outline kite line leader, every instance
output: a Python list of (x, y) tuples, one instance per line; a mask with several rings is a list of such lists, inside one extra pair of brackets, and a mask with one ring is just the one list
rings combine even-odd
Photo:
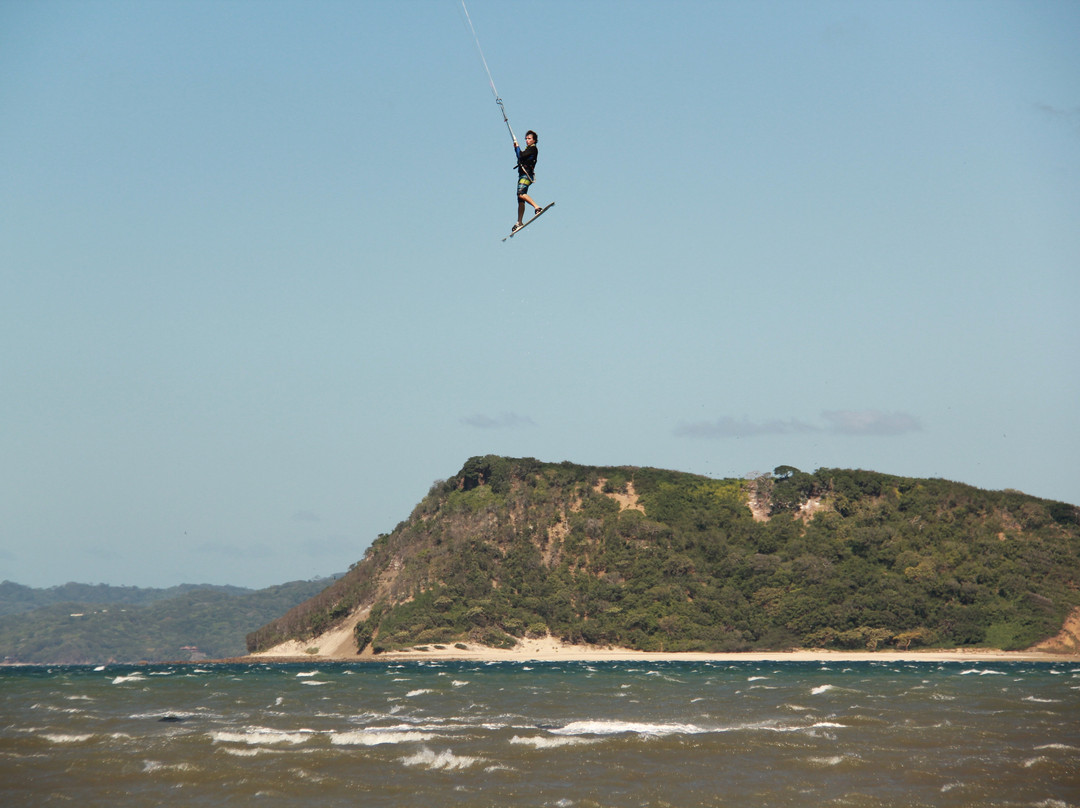
[(503, 101), (500, 96), (496, 88), (489, 68), (483, 53), (478, 36), (476, 32), (464, 0), (462, 0), (462, 5), (468, 25), (473, 37), (478, 52), (485, 71), (489, 80), (489, 84), (496, 102), (499, 107), (504, 122), (515, 144), (517, 141), (508, 119)]

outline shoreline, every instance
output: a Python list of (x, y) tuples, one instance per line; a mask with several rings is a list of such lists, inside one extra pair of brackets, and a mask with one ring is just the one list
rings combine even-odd
[(713, 652), (648, 652), (616, 647), (598, 647), (567, 644), (552, 638), (521, 640), (514, 648), (502, 649), (466, 643), (464, 648), (433, 644), (416, 649), (376, 654), (306, 653), (280, 647), (255, 654), (218, 662), (350, 662), (459, 661), (528, 663), (557, 661), (586, 662), (625, 661), (656, 662), (860, 662), (876, 661), (899, 662), (1080, 662), (1080, 654), (1072, 653), (1061, 654), (1035, 650), (1011, 651), (983, 648), (863, 651), (837, 651), (822, 649), (797, 649), (786, 651)]

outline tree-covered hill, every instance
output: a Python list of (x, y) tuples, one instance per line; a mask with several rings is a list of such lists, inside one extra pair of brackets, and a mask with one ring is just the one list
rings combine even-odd
[(194, 658), (238, 656), (244, 652), (246, 633), (326, 588), (326, 579), (311, 581), (298, 581), (255, 591), (239, 587), (185, 585), (163, 589), (74, 584), (38, 590), (9, 582), (0, 583), (0, 597), (7, 613), (0, 617), (0, 661), (11, 663), (66, 664), (174, 660)]
[(167, 588), (147, 588), (132, 586), (118, 586), (103, 584), (89, 584), (70, 582), (62, 585), (45, 588), (33, 588), (5, 580), (0, 583), (0, 616), (26, 612), (56, 604), (73, 603), (88, 605), (144, 605), (177, 597), (196, 590), (212, 590), (236, 595), (249, 594), (252, 590), (239, 587), (227, 586), (184, 584)]
[(436, 483), (406, 521), (374, 542), (362, 560), (320, 594), (248, 636), (249, 651), (266, 650), (288, 639), (311, 640), (333, 627), (354, 623), (358, 647), (376, 651), (464, 640), (505, 647), (524, 636), (553, 635), (573, 643), (615, 645), (644, 650), (689, 651), (778, 650), (797, 646), (843, 648), (990, 646), (1016, 650), (1057, 633), (1069, 611), (1080, 604), (1080, 508), (1009, 491), (995, 493), (944, 480), (905, 478), (867, 471), (824, 469), (809, 474), (787, 466), (754, 480), (718, 479), (649, 468), (584, 466), (487, 456), (471, 458), (454, 478)]

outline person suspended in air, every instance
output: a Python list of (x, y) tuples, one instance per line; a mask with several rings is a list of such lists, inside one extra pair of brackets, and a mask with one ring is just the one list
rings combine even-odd
[(517, 220), (511, 232), (515, 231), (523, 226), (523, 219), (526, 203), (533, 207), (534, 215), (539, 215), (542, 211), (541, 207), (535, 203), (529, 195), (530, 188), (535, 180), (535, 167), (538, 155), (537, 143), (539, 138), (534, 131), (530, 130), (525, 135), (526, 148), (521, 150), (515, 137), (513, 142), (517, 161), (518, 180), (517, 185)]

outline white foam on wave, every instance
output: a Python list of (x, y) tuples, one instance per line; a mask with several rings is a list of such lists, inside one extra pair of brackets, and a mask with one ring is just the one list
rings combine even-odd
[(1035, 750), (1044, 750), (1049, 749), (1067, 751), (1080, 751), (1080, 748), (1072, 745), (1061, 743), (1052, 743), (1050, 744), (1046, 744), (1034, 747)]
[(329, 684), (328, 682), (324, 681), (316, 681), (312, 680), (310, 681), (303, 681), (299, 684), (307, 686), (321, 686)]
[(128, 717), (135, 720), (158, 719), (170, 718), (189, 719), (195, 717), (200, 713), (181, 710), (172, 710), (167, 709), (142, 713), (132, 714)]
[(470, 681), (464, 680), (452, 680), (452, 687), (462, 687), (468, 685)]
[(1024, 701), (1036, 703), (1061, 703), (1061, 699), (1053, 699), (1041, 698), (1033, 696), (1027, 696), (1023, 698), (1023, 702)]
[(341, 746), (372, 746), (433, 740), (438, 735), (428, 732), (410, 731), (358, 730), (349, 732), (331, 733), (330, 739), (332, 745)]
[(844, 755), (831, 755), (833, 756), (815, 757), (811, 757), (807, 760), (812, 764), (820, 766), (827, 766), (829, 767), (839, 765), (849, 758)]
[(159, 771), (186, 771), (193, 770), (194, 766), (186, 762), (171, 764), (167, 764), (159, 761), (149, 760), (144, 760), (143, 773), (151, 773)]
[(459, 770), (468, 768), (480, 762), (484, 762), (484, 758), (469, 756), (462, 756), (456, 755), (448, 749), (438, 753), (426, 747), (413, 755), (401, 758), (401, 762), (408, 766), (420, 766), (432, 770)]
[(434, 692), (430, 689), (417, 689), (415, 690), (409, 691), (406, 695), (407, 698), (412, 698), (421, 695), (428, 694)]
[(969, 669), (959, 673), (959, 675), (1006, 675), (1004, 672), (990, 669)]
[(266, 728), (254, 727), (242, 732), (214, 731), (210, 735), (214, 743), (232, 743), (250, 745), (272, 745), (283, 744), (296, 745), (304, 743), (314, 735), (314, 730), (301, 730), (294, 732), (287, 732)]
[(598, 739), (593, 739), (576, 736), (561, 736), (557, 737), (543, 736), (538, 736), (524, 737), (514, 735), (510, 741), (511, 744), (531, 746), (536, 749), (545, 749), (587, 744), (596, 743)]
[(568, 723), (565, 727), (550, 730), (551, 734), (558, 735), (600, 735), (633, 734), (656, 736), (663, 736), (677, 734), (701, 734), (709, 731), (696, 725), (683, 723), (663, 723), (633, 722), (614, 720), (585, 720)]
[(312, 677), (318, 675), (319, 671), (315, 670), (311, 671), (299, 672), (296, 675), (297, 678), (301, 678)]
[(51, 743), (60, 744), (66, 744), (81, 743), (86, 741), (93, 737), (93, 733), (82, 734), (48, 733), (44, 733), (40, 736)]
[(821, 685), (812, 689), (811, 694), (815, 695), (819, 695), (832, 690), (836, 689), (836, 686), (829, 684), (824, 684), (826, 685)]
[(147, 680), (142, 674), (137, 672), (132, 674), (118, 676), (113, 679), (112, 684), (120, 684), (130, 682), (139, 682)]
[(766, 732), (785, 733), (796, 733), (805, 732), (813, 736), (817, 734), (817, 730), (826, 729), (842, 729), (847, 727), (843, 724), (827, 721), (819, 721), (809, 725), (766, 723), (751, 723), (730, 728), (734, 730), (757, 730)]

